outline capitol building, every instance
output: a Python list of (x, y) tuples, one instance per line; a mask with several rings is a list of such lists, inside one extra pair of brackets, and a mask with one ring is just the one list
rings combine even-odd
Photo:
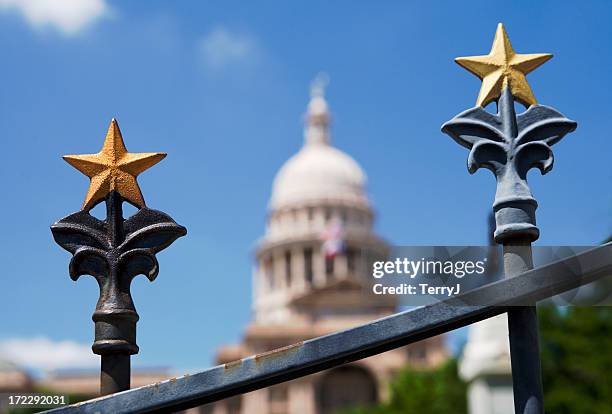
[[(368, 260), (385, 258), (389, 249), (386, 242), (373, 231), (374, 213), (366, 192), (366, 175), (357, 162), (346, 153), (333, 146), (330, 134), (330, 113), (321, 81), (315, 81), (311, 88), (311, 97), (305, 118), (304, 141), (302, 148), (281, 167), (274, 180), (264, 236), (258, 241), (255, 254), (256, 264), (253, 274), (253, 317), (239, 344), (220, 347), (217, 354), (217, 363), (221, 364), (362, 324), (398, 312), (396, 299), (365, 294), (371, 278), (368, 272)], [(372, 405), (389, 397), (389, 383), (397, 371), (408, 365), (421, 368), (436, 366), (447, 358), (443, 336), (439, 336), (327, 371), (232, 398), (207, 406), (205, 411), (215, 414), (331, 414), (343, 408)]]
[[(398, 308), (395, 297), (371, 294), (371, 261), (385, 259), (389, 252), (389, 245), (373, 231), (374, 213), (366, 192), (366, 175), (357, 162), (347, 154), (333, 146), (330, 134), (330, 114), (321, 81), (313, 84), (305, 118), (304, 141), (301, 149), (282, 166), (274, 179), (264, 236), (257, 242), (253, 280), (253, 317), (243, 334), (241, 343), (219, 347), (215, 362), (222, 364), (356, 326), (398, 312)], [(407, 366), (424, 369), (437, 366), (448, 358), (443, 335), (319, 373), (185, 411), (190, 414), (333, 414), (344, 408), (372, 405), (389, 398), (389, 384), (397, 372)], [(53, 372), (40, 379), (33, 379), (21, 368), (0, 358), (0, 392), (31, 392), (38, 389), (79, 395), (83, 398), (93, 398), (99, 394), (99, 375), (97, 371)], [(166, 370), (139, 369), (132, 371), (132, 388), (167, 379), (173, 375)]]

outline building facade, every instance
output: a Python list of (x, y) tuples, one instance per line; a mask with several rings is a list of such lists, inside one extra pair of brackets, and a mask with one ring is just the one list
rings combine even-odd
[[(220, 347), (217, 357), (217, 363), (226, 363), (367, 322), (397, 312), (394, 299), (365, 294), (371, 278), (368, 271), (369, 260), (386, 257), (389, 247), (373, 230), (374, 214), (365, 189), (366, 177), (360, 166), (348, 155), (333, 146), (330, 137), (330, 115), (321, 82), (314, 81), (305, 119), (304, 143), (301, 149), (283, 165), (274, 180), (265, 233), (256, 248), (256, 265), (253, 275), (253, 319), (245, 331), (241, 344)], [(374, 404), (387, 397), (389, 381), (398, 370), (408, 364), (420, 367), (428, 367), (439, 363), (447, 357), (442, 336), (425, 341), (297, 380), (253, 392), (204, 407), (202, 411), (217, 414), (331, 414), (342, 408)]]

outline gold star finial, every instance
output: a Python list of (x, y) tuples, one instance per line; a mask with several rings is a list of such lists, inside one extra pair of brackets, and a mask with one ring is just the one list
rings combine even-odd
[(482, 84), (476, 104), (483, 107), (489, 103), (499, 98), (504, 88), (509, 87), (512, 94), (517, 100), (527, 107), (536, 103), (535, 97), (526, 79), (526, 75), (551, 58), (552, 54), (517, 54), (513, 49), (503, 24), (499, 22), (491, 50), (490, 55), (480, 56), (462, 57), (454, 59), (458, 64), (482, 79)]
[(82, 209), (89, 210), (99, 201), (112, 191), (116, 191), (126, 200), (138, 207), (144, 207), (145, 203), (136, 179), (138, 175), (163, 159), (167, 155), (163, 153), (129, 153), (125, 146), (117, 121), (113, 118), (108, 129), (104, 143), (100, 152), (96, 154), (76, 155), (67, 155), (62, 158), (75, 168), (90, 178), (90, 185)]

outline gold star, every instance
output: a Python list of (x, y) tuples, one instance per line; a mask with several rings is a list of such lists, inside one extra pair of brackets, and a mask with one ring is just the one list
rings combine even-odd
[(512, 94), (517, 100), (527, 107), (536, 103), (535, 97), (526, 79), (526, 75), (551, 58), (552, 54), (517, 54), (513, 49), (503, 24), (499, 22), (490, 54), (483, 56), (462, 57), (454, 59), (458, 64), (482, 79), (482, 84), (476, 104), (483, 107), (489, 103), (499, 98), (505, 87), (509, 87)]
[(123, 140), (117, 121), (113, 118), (110, 125), (101, 151), (97, 154), (77, 155), (67, 155), (62, 158), (71, 165), (90, 178), (90, 185), (82, 209), (89, 210), (98, 202), (103, 199), (112, 191), (116, 191), (126, 200), (138, 207), (144, 207), (145, 203), (136, 179), (138, 175), (163, 159), (167, 155), (163, 153), (128, 153)]

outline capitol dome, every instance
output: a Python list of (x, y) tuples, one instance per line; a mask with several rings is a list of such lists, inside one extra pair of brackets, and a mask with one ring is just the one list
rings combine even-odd
[(329, 135), (329, 122), (330, 118), (327, 104), (323, 95), (323, 86), (315, 84), (311, 91), (311, 98), (306, 116), (306, 126), (304, 134), (304, 144), (300, 151), (288, 160), (279, 171), (274, 180), (272, 195), (270, 201), (270, 209), (274, 211), (299, 205), (314, 204), (327, 201), (340, 204), (348, 204), (361, 207), (368, 207), (368, 201), (365, 191), (366, 175), (356, 161), (345, 153), (331, 146)]

